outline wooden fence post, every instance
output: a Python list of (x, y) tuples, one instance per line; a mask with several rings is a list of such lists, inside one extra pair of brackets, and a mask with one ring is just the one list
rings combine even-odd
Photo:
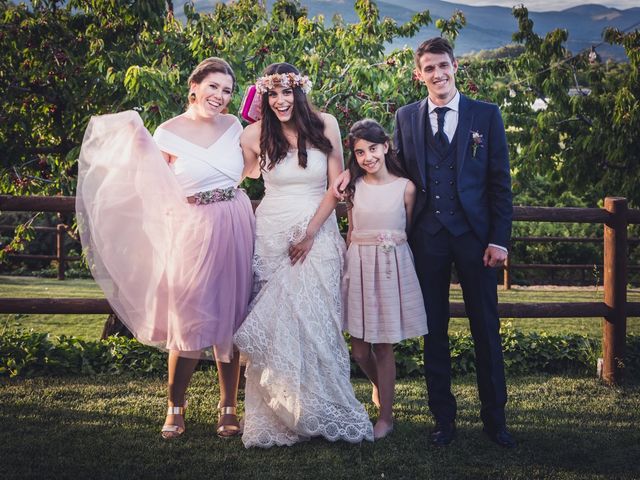
[(56, 255), (58, 263), (58, 269), (57, 280), (65, 280), (65, 264), (66, 260), (65, 255), (65, 247), (64, 243), (66, 231), (66, 225), (62, 224), (58, 224), (56, 228)]
[(609, 312), (604, 318), (603, 325), (603, 355), (602, 378), (605, 382), (612, 384), (620, 383), (623, 379), (624, 369), (624, 354), (626, 338), (626, 301), (627, 279), (627, 199), (618, 197), (605, 197), (604, 209), (611, 214), (604, 227), (604, 300)]
[(508, 255), (504, 263), (503, 274), (503, 286), (505, 290), (510, 290), (512, 285), (511, 281), (510, 268), (510, 255)]

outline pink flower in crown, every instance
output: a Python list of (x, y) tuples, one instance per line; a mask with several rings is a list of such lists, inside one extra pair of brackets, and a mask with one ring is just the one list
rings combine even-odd
[(308, 76), (305, 76), (291, 72), (286, 73), (266, 75), (258, 78), (255, 84), (257, 93), (262, 94), (279, 86), (286, 88), (299, 86), (306, 95), (311, 91), (312, 83)]
[(281, 74), (280, 77), (280, 82), (279, 82), (281, 87), (286, 88), (290, 87), (291, 82), (290, 81), (289, 76), (286, 74)]
[(478, 147), (483, 148), (484, 146), (483, 135), (477, 131), (472, 130), (471, 133), (471, 138), (472, 142), (471, 146), (472, 150), (472, 158), (476, 158), (477, 151)]

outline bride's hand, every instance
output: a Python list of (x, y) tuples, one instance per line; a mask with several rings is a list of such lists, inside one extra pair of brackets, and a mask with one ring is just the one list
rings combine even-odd
[(304, 239), (298, 243), (289, 247), (289, 255), (292, 265), (294, 265), (299, 261), (303, 263), (311, 249), (315, 238), (307, 233)]

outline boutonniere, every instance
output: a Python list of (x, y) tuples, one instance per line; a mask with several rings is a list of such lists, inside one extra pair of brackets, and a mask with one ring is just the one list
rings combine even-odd
[(471, 131), (472, 149), (472, 157), (476, 159), (476, 155), (478, 147), (483, 148), (484, 146), (483, 139), (483, 135), (478, 132), (479, 131)]

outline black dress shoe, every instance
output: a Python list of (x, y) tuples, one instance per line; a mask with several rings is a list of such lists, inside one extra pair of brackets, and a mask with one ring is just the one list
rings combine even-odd
[(454, 439), (456, 430), (454, 422), (437, 422), (430, 436), (430, 440), (433, 445), (440, 446), (446, 446), (450, 444)]
[(506, 448), (513, 448), (516, 446), (516, 442), (512, 435), (508, 432), (507, 428), (503, 426), (498, 428), (494, 430), (491, 430), (486, 427), (482, 429), (486, 433), (490, 440), (494, 442), (500, 446)]

